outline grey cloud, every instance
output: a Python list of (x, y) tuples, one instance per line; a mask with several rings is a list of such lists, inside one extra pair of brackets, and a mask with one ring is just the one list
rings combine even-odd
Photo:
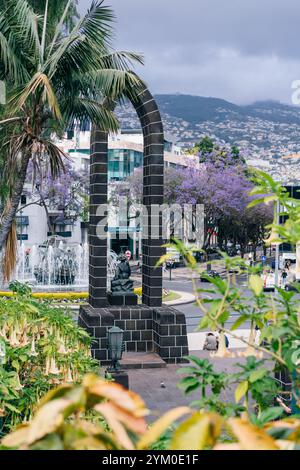
[[(179, 92), (222, 97), (237, 102), (247, 102), (259, 99), (274, 98), (289, 102), (291, 93), (291, 82), (300, 77), (300, 53), (298, 43), (298, 32), (300, 16), (300, 0), (134, 0), (111, 0), (106, 3), (111, 5), (116, 15), (116, 47), (145, 53), (146, 66), (140, 72), (152, 87), (154, 92)], [(80, 0), (81, 13), (90, 4), (90, 0)]]

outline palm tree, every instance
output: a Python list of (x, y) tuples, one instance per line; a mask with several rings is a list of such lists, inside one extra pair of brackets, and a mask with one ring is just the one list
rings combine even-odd
[[(110, 8), (103, 5), (103, 1), (93, 1), (86, 15), (80, 19), (70, 32), (66, 32), (65, 23), (69, 10), (74, 4), (74, 0), (69, 0), (61, 17), (53, 29), (53, 20), (49, 29), (49, 0), (45, 0), (45, 10), (43, 15), (37, 15), (27, 0), (5, 0), (5, 9), (0, 12), (0, 77), (7, 85), (8, 99), (0, 123), (0, 151), (5, 157), (5, 177), (9, 190), (9, 195), (2, 213), (0, 224), (0, 247), (7, 245), (13, 246), (9, 240), (25, 182), (28, 165), (31, 159), (37, 171), (47, 162), (54, 178), (64, 169), (62, 150), (56, 146), (53, 137), (61, 135), (66, 128), (71, 128), (76, 123), (89, 121), (107, 131), (117, 131), (118, 122), (107, 104), (126, 96), (133, 97), (141, 85), (140, 79), (130, 70), (134, 62), (143, 63), (140, 54), (112, 50), (113, 27), (114, 16)], [(10, 261), (7, 276), (14, 262)]]

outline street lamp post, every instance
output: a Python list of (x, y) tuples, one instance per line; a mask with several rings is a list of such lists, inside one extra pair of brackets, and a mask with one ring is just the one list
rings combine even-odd
[[(279, 285), (279, 244), (280, 243), (276, 242), (275, 261), (275, 287), (278, 287)], [(279, 224), (280, 204), (278, 200), (275, 207), (275, 215), (276, 224), (279, 225)]]
[(172, 261), (168, 261), (166, 264), (166, 266), (169, 270), (169, 281), (172, 281), (172, 270), (174, 266), (174, 262)]
[(129, 388), (129, 383), (128, 374), (121, 370), (120, 364), (119, 362), (122, 358), (123, 351), (124, 347), (124, 343), (123, 339), (124, 335), (124, 331), (118, 327), (114, 326), (108, 330), (108, 348), (110, 355), (111, 362), (111, 366), (107, 368), (107, 373), (113, 378), (115, 382), (125, 387), (125, 388)]
[(123, 348), (123, 341), (124, 331), (118, 327), (114, 326), (108, 330), (108, 347), (110, 354), (111, 361), (111, 365), (108, 369), (109, 372), (116, 372), (120, 371), (120, 366), (119, 362), (122, 358)]

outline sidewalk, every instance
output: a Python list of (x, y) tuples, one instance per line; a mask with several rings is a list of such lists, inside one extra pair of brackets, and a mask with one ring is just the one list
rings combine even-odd
[[(198, 332), (188, 333), (188, 344), (190, 350), (199, 351), (203, 350), (203, 346), (205, 341), (205, 339), (207, 332), (202, 332)], [(248, 347), (244, 342), (238, 339), (232, 337), (228, 333), (229, 345), (229, 349), (240, 349)], [(234, 331), (235, 335), (244, 340), (248, 340), (250, 332), (250, 329), (238, 329)], [(257, 341), (259, 336), (259, 331), (257, 335)]]
[[(166, 368), (160, 369), (129, 370), (129, 386), (131, 390), (137, 392), (144, 400), (147, 406), (152, 412), (149, 418), (150, 422), (160, 417), (165, 412), (175, 407), (188, 405), (194, 400), (200, 399), (200, 390), (185, 396), (182, 391), (178, 389), (177, 384), (184, 375), (177, 372), (184, 366), (178, 365), (168, 365)], [(206, 358), (213, 364), (215, 370), (219, 372), (223, 371), (229, 373), (233, 373), (237, 371), (236, 362), (243, 363), (245, 358), (215, 358), (211, 358), (208, 351), (194, 351), (190, 350), (190, 355), (194, 355), (203, 359)], [(224, 402), (234, 402), (234, 387), (222, 391), (221, 398)], [(165, 387), (160, 387), (162, 382)]]

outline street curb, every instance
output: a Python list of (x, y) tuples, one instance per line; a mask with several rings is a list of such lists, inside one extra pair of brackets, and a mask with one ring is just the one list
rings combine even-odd
[(172, 290), (174, 293), (179, 295), (184, 298), (171, 301), (163, 302), (163, 305), (171, 306), (175, 306), (191, 304), (195, 302), (196, 299), (194, 295), (186, 292), (180, 291), (176, 291)]

